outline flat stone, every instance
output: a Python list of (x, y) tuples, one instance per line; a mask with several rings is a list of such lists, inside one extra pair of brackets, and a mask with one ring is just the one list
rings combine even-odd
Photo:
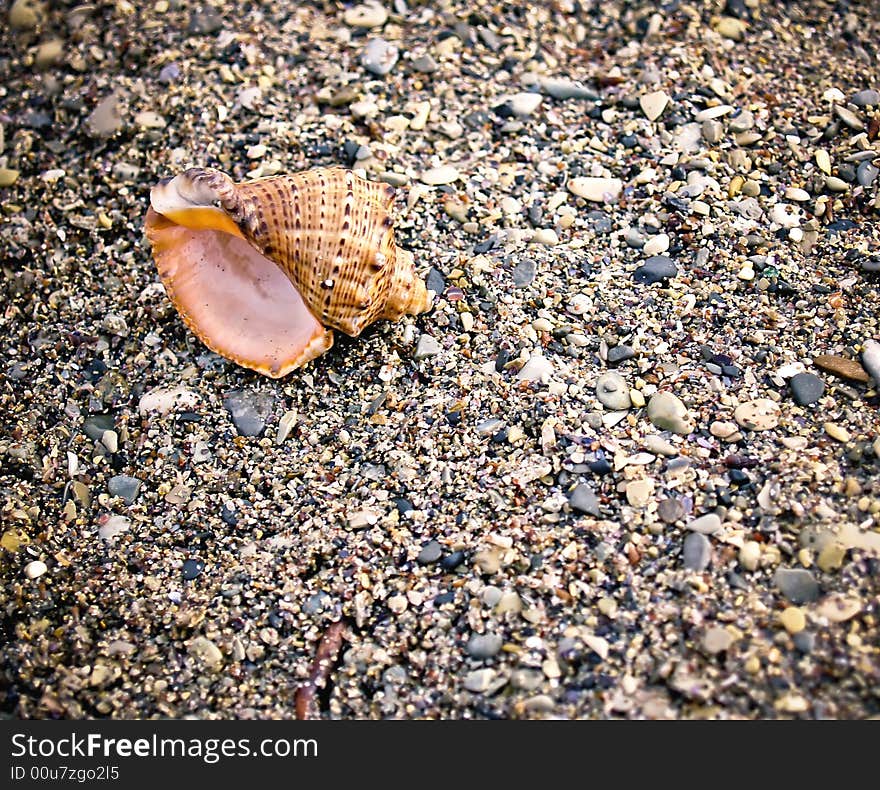
[(223, 663), (223, 657), (222, 653), (215, 643), (203, 636), (194, 637), (188, 644), (187, 649), (189, 655), (210, 669), (219, 669)]
[(416, 558), (417, 562), (422, 565), (427, 565), (437, 562), (442, 557), (442, 545), (434, 539), (425, 544), (420, 551)]
[(24, 571), (26, 577), (31, 580), (37, 579), (48, 571), (47, 565), (43, 562), (39, 560), (35, 560), (30, 562), (25, 566)]
[(734, 637), (726, 628), (719, 626), (713, 626), (707, 630), (702, 639), (702, 645), (704, 650), (709, 653), (714, 655), (728, 650), (734, 642)]
[(498, 654), (503, 644), (503, 639), (500, 635), (492, 633), (472, 635), (468, 641), (465, 649), (469, 656), (480, 660), (492, 657)]
[(880, 92), (871, 89), (867, 89), (858, 92), (853, 95), (850, 100), (852, 104), (861, 107), (873, 106), (875, 107), (880, 106)]
[(131, 505), (137, 498), (142, 482), (137, 478), (125, 475), (117, 475), (110, 478), (108, 482), (108, 491), (111, 495), (120, 497), (126, 504)]
[(658, 255), (647, 258), (635, 271), (633, 275), (636, 282), (649, 285), (673, 278), (677, 275), (678, 269), (675, 263), (668, 256)]
[(422, 183), (429, 185), (443, 185), (452, 183), (461, 177), (460, 172), (454, 167), (450, 165), (444, 165), (430, 169), (422, 173), (421, 178)]
[(791, 389), (794, 400), (800, 405), (807, 405), (818, 401), (824, 393), (825, 389), (825, 385), (821, 378), (812, 373), (804, 372), (792, 376), (789, 380), (789, 385)]
[(629, 409), (632, 405), (629, 393), (629, 386), (620, 374), (610, 371), (601, 375), (596, 382), (596, 394), (599, 401), (608, 408), (616, 411)]
[(667, 251), (670, 245), (670, 239), (668, 235), (664, 233), (660, 233), (648, 239), (643, 246), (643, 253), (647, 256), (656, 256)]
[(813, 364), (826, 371), (845, 379), (860, 382), (868, 382), (869, 376), (860, 363), (853, 359), (832, 355), (819, 355), (812, 358)]
[(864, 368), (876, 384), (880, 385), (880, 343), (873, 340), (868, 340), (863, 343), (862, 360), (862, 364)]
[(649, 121), (653, 121), (660, 117), (670, 101), (670, 97), (663, 91), (656, 91), (641, 95), (639, 98), (639, 104), (644, 114)]
[(720, 517), (714, 513), (707, 513), (687, 523), (686, 528), (690, 531), (708, 535), (714, 534), (720, 530), (722, 525)]
[(873, 184), (877, 177), (880, 173), (880, 169), (870, 161), (864, 161), (857, 167), (857, 180), (860, 185), (867, 187)]
[(582, 513), (598, 517), (600, 513), (600, 504), (597, 496), (594, 491), (589, 485), (579, 483), (569, 495), (569, 504), (572, 509)]
[(689, 414), (683, 402), (671, 392), (662, 391), (653, 395), (648, 403), (647, 410), (647, 415), (652, 424), (663, 430), (669, 430), (678, 434), (688, 434), (693, 428)]
[(609, 349), (607, 353), (606, 360), (609, 365), (615, 365), (623, 361), (634, 358), (636, 354), (635, 350), (628, 345), (620, 344)]
[(508, 105), (512, 114), (516, 117), (527, 117), (533, 114), (540, 105), (542, 101), (542, 96), (538, 93), (524, 92), (520, 92), (513, 95), (508, 101)]
[(590, 201), (603, 203), (615, 201), (619, 196), (623, 188), (623, 183), (620, 179), (614, 178), (582, 177), (576, 177), (568, 180), (567, 187), (569, 191), (578, 196)]
[(532, 259), (525, 259), (518, 262), (512, 271), (513, 283), (515, 287), (526, 287), (534, 281), (536, 274), (536, 262)]
[(840, 105), (835, 105), (834, 108), (835, 113), (846, 126), (857, 131), (861, 131), (864, 130), (864, 123), (858, 115), (844, 106)]
[(98, 528), (98, 535), (103, 539), (108, 541), (113, 539), (130, 528), (130, 519), (126, 517), (118, 515), (113, 515), (106, 519)]
[(662, 521), (668, 524), (674, 523), (680, 519), (685, 515), (685, 509), (681, 502), (676, 498), (667, 498), (662, 500), (658, 504), (658, 515)]
[(596, 100), (600, 98), (596, 92), (586, 87), (581, 83), (566, 78), (546, 77), (541, 77), (538, 81), (538, 85), (541, 91), (547, 95), (559, 100), (574, 99), (587, 99)]
[(142, 416), (154, 410), (163, 416), (173, 410), (182, 411), (190, 411), (198, 405), (198, 395), (193, 391), (181, 386), (175, 387), (161, 387), (150, 390), (139, 399), (138, 410)]
[(689, 532), (684, 540), (683, 547), (683, 564), (688, 570), (700, 571), (704, 570), (710, 563), (712, 554), (710, 540), (704, 535), (697, 532)]
[(123, 126), (123, 118), (119, 104), (119, 97), (117, 93), (113, 92), (98, 103), (86, 120), (86, 128), (91, 136), (99, 138), (110, 137)]
[(388, 17), (388, 13), (386, 9), (378, 3), (366, 3), (356, 5), (345, 10), (343, 16), (343, 20), (346, 25), (353, 27), (368, 29), (384, 25)]
[(396, 63), (399, 56), (399, 48), (382, 38), (373, 38), (368, 41), (361, 56), (361, 63), (368, 72), (378, 76), (383, 76), (389, 73)]
[(267, 393), (244, 390), (236, 390), (229, 393), (224, 400), (224, 406), (229, 413), (239, 434), (243, 436), (259, 436), (265, 428), (265, 422), (271, 413), (274, 405), (274, 397)]
[(852, 618), (862, 610), (863, 604), (857, 596), (840, 593), (834, 593), (829, 595), (817, 604), (815, 611), (816, 615), (823, 617), (834, 623), (844, 622)]
[(759, 431), (770, 430), (778, 424), (780, 413), (780, 407), (776, 402), (769, 399), (759, 398), (739, 405), (734, 412), (734, 418), (739, 425), (750, 430)]
[(518, 372), (516, 378), (521, 381), (540, 381), (546, 383), (552, 375), (554, 371), (553, 364), (545, 357), (541, 355), (534, 355), (528, 360)]
[(497, 673), (494, 669), (486, 668), (485, 669), (475, 670), (469, 673), (465, 676), (463, 684), (465, 689), (474, 693), (484, 693), (488, 691), (493, 687)]
[(627, 501), (632, 507), (644, 507), (650, 501), (653, 496), (655, 485), (654, 480), (647, 478), (642, 478), (628, 482), (625, 490)]
[(438, 354), (442, 352), (442, 347), (436, 338), (424, 332), (419, 338), (416, 348), (413, 354), (414, 360), (421, 360)]
[(773, 580), (776, 587), (788, 600), (795, 604), (809, 603), (818, 599), (820, 592), (819, 586), (812, 573), (805, 569), (778, 568), (774, 575)]

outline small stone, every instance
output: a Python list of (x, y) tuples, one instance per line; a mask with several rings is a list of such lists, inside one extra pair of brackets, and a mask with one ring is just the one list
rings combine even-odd
[(509, 100), (508, 105), (512, 114), (517, 117), (527, 117), (533, 114), (536, 109), (541, 105), (542, 97), (539, 93), (521, 92), (513, 95)]
[(761, 548), (759, 543), (755, 541), (746, 541), (741, 548), (739, 552), (739, 562), (745, 570), (754, 571), (757, 569), (761, 555)]
[(139, 479), (125, 475), (117, 475), (110, 478), (108, 482), (108, 490), (111, 495), (120, 497), (125, 503), (129, 505), (133, 504), (137, 497), (142, 483)]
[(568, 190), (574, 194), (587, 200), (603, 203), (615, 201), (619, 196), (623, 188), (623, 183), (620, 179), (614, 178), (580, 177), (570, 178), (567, 184)]
[(628, 385), (621, 375), (613, 371), (609, 371), (600, 376), (596, 382), (596, 396), (603, 405), (612, 410), (625, 410), (631, 407), (631, 402)]
[(825, 185), (831, 192), (845, 192), (849, 190), (849, 184), (841, 178), (833, 176), (829, 176), (825, 178)]
[(633, 276), (636, 282), (650, 285), (656, 283), (673, 278), (677, 275), (678, 271), (676, 264), (667, 256), (659, 255), (647, 258), (635, 271)]
[(98, 528), (98, 536), (105, 540), (111, 540), (129, 529), (131, 520), (124, 516), (114, 515), (106, 519)]
[(541, 77), (538, 81), (538, 85), (542, 92), (558, 100), (564, 100), (572, 98), (577, 99), (591, 99), (595, 100), (600, 97), (592, 90), (584, 86), (580, 83), (565, 78)]
[(862, 603), (858, 597), (839, 593), (833, 593), (821, 601), (817, 606), (815, 612), (817, 616), (825, 618), (831, 622), (835, 623), (844, 622), (850, 619), (860, 612), (862, 608)]
[(861, 107), (866, 107), (871, 106), (875, 107), (880, 106), (880, 91), (871, 89), (867, 89), (858, 92), (853, 95), (850, 100), (852, 104)]
[(15, 0), (10, 7), (8, 18), (11, 30), (34, 30), (46, 22), (47, 17), (45, 6), (37, 0)]
[(484, 693), (488, 691), (493, 687), (497, 673), (494, 669), (488, 668), (477, 670), (468, 673), (465, 677), (463, 685), (469, 691), (476, 693)]
[(859, 166), (857, 170), (857, 180), (860, 185), (867, 187), (873, 184), (877, 177), (880, 173), (880, 169), (870, 161), (863, 161)]
[(123, 126), (123, 119), (119, 103), (119, 97), (117, 93), (113, 92), (98, 103), (85, 122), (88, 131), (91, 136), (99, 138), (110, 137)]
[(664, 233), (660, 233), (650, 238), (643, 246), (643, 253), (647, 256), (655, 256), (668, 250), (670, 245), (670, 239), (668, 235)]
[(866, 340), (863, 345), (863, 349), (861, 357), (862, 364), (864, 368), (876, 384), (880, 385), (880, 343), (873, 340)]
[(625, 490), (627, 501), (631, 507), (642, 507), (646, 506), (653, 496), (655, 484), (653, 479), (643, 478), (641, 479), (633, 480), (626, 484)]
[(788, 633), (793, 635), (803, 631), (806, 626), (806, 616), (802, 609), (794, 606), (786, 608), (779, 616), (780, 623)]
[(268, 393), (257, 392), (246, 390), (236, 390), (230, 392), (223, 401), (224, 406), (231, 416), (233, 422), (239, 434), (243, 436), (259, 436), (265, 428), (265, 421), (271, 413), (274, 405), (274, 397)]
[(718, 142), (723, 138), (724, 132), (724, 128), (721, 122), (714, 120), (707, 120), (702, 122), (701, 127), (701, 133), (706, 142), (713, 144)]
[(684, 538), (683, 549), (683, 564), (688, 570), (700, 571), (704, 570), (709, 565), (711, 558), (711, 544), (709, 540), (705, 535), (695, 532), (691, 532)]
[(503, 638), (499, 635), (490, 633), (488, 634), (478, 634), (472, 635), (468, 641), (465, 649), (469, 656), (481, 660), (495, 656), (500, 650), (503, 643)]
[(47, 566), (43, 561), (35, 560), (28, 563), (24, 568), (24, 572), (28, 579), (33, 580), (45, 574), (48, 570)]
[(667, 498), (660, 501), (658, 505), (658, 515), (662, 521), (668, 524), (674, 523), (680, 519), (685, 515), (685, 509), (681, 502), (676, 498)]
[(414, 70), (420, 73), (434, 73), (439, 67), (435, 59), (429, 54), (425, 54), (418, 57), (413, 60), (412, 63)]
[(597, 496), (592, 488), (585, 484), (579, 484), (575, 488), (569, 495), (569, 504), (572, 509), (581, 513), (598, 517), (600, 513), (600, 504)]
[(653, 395), (648, 403), (647, 416), (654, 425), (662, 430), (669, 430), (678, 434), (688, 434), (693, 428), (689, 414), (683, 402), (671, 392), (662, 391)]
[(399, 51), (397, 47), (382, 38), (373, 38), (368, 41), (364, 49), (361, 59), (362, 64), (366, 70), (375, 75), (382, 76), (388, 74), (397, 62), (399, 55)]
[(379, 3), (372, 3), (359, 4), (346, 9), (343, 15), (343, 22), (350, 27), (367, 28), (381, 27), (387, 21), (388, 13)]
[(51, 39), (39, 45), (34, 57), (34, 64), (39, 69), (45, 69), (53, 65), (59, 61), (63, 54), (63, 41), (59, 39)]
[(806, 191), (802, 189), (793, 187), (789, 187), (784, 191), (784, 196), (787, 200), (791, 200), (797, 202), (805, 202), (810, 200), (810, 194)]
[(445, 165), (430, 169), (422, 173), (421, 178), (422, 183), (429, 185), (443, 185), (451, 183), (459, 179), (461, 176), (458, 170), (454, 167), (450, 165)]
[(557, 233), (551, 228), (542, 228), (537, 230), (536, 230), (531, 240), (534, 243), (543, 244), (547, 246), (556, 246), (559, 242), (559, 238)]
[(162, 129), (166, 127), (167, 123), (163, 117), (157, 113), (152, 111), (144, 111), (136, 114), (134, 118), (134, 122), (138, 127), (153, 129)]
[(138, 406), (138, 411), (142, 416), (154, 410), (163, 416), (173, 410), (190, 411), (198, 405), (198, 397), (196, 393), (181, 386), (176, 387), (156, 388), (144, 394), (140, 399)]
[(645, 116), (651, 121), (656, 120), (663, 112), (667, 106), (670, 100), (669, 96), (663, 91), (657, 91), (639, 96), (639, 104)]
[(437, 339), (430, 335), (426, 334), (422, 334), (419, 338), (416, 348), (413, 354), (413, 358), (418, 361), (441, 353), (443, 349)]
[(622, 344), (609, 348), (606, 359), (609, 365), (615, 365), (623, 361), (634, 358), (636, 354), (635, 350), (632, 347)]
[(870, 379), (864, 368), (856, 361), (848, 358), (832, 355), (819, 355), (812, 358), (813, 364), (820, 368), (843, 378), (859, 382), (866, 382)]
[(19, 177), (20, 171), (4, 167), (0, 167), (0, 187), (5, 187), (13, 185)]
[(795, 375), (789, 379), (789, 384), (795, 402), (802, 406), (816, 402), (821, 398), (825, 390), (824, 382), (815, 374), (804, 372)]
[(819, 586), (811, 572), (805, 569), (778, 568), (774, 576), (774, 584), (781, 593), (790, 601), (795, 604), (811, 603), (819, 598)]
[(425, 544), (420, 551), (416, 558), (417, 562), (422, 565), (427, 565), (437, 562), (442, 557), (442, 545), (434, 539)]
[(187, 650), (190, 656), (199, 661), (210, 669), (219, 669), (223, 663), (223, 657), (222, 653), (215, 643), (202, 636), (191, 639), (187, 647)]
[(743, 37), (747, 26), (745, 22), (738, 18), (727, 16), (722, 16), (716, 22), (714, 26), (715, 31), (722, 37), (736, 41), (740, 41)]
[(780, 408), (777, 403), (769, 399), (760, 398), (739, 405), (734, 412), (734, 418), (741, 427), (756, 431), (763, 431), (773, 429), (778, 423), (780, 412)]
[(514, 287), (526, 287), (534, 281), (536, 274), (536, 262), (532, 259), (524, 259), (517, 264), (512, 271), (512, 276)]
[(840, 105), (835, 105), (834, 108), (835, 113), (846, 126), (857, 131), (861, 131), (864, 130), (864, 123), (858, 115), (844, 106)]
[(541, 355), (532, 355), (518, 372), (516, 376), (517, 380), (524, 381), (540, 381), (545, 384), (550, 378), (554, 371), (553, 364), (545, 357)]
[(500, 558), (497, 551), (480, 551), (474, 554), (473, 559), (473, 564), (484, 574), (491, 575), (497, 572), (501, 566)]
[(707, 535), (714, 534), (720, 530), (722, 525), (720, 517), (714, 513), (708, 513), (693, 520), (686, 524), (686, 528), (691, 531)]
[(850, 441), (850, 435), (847, 429), (844, 427), (832, 422), (825, 422), (823, 425), (824, 430), (829, 436), (837, 441), (844, 443)]
[(820, 570), (827, 573), (837, 570), (842, 566), (846, 556), (847, 548), (841, 543), (837, 541), (832, 541), (822, 548), (817, 558), (816, 563)]
[(184, 580), (192, 580), (199, 576), (204, 569), (205, 565), (202, 560), (190, 558), (190, 559), (185, 560), (182, 566), (182, 576)]
[(703, 649), (707, 652), (714, 655), (728, 650), (734, 642), (733, 636), (726, 628), (719, 626), (713, 626), (707, 630), (703, 637), (702, 641)]
[(831, 160), (827, 151), (823, 149), (818, 149), (816, 152), (815, 157), (817, 165), (826, 175), (831, 175)]

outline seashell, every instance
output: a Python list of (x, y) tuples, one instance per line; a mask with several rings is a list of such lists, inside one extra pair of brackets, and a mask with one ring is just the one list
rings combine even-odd
[(277, 379), (322, 354), (332, 346), (334, 328), (355, 337), (374, 321), (422, 313), (430, 308), (432, 295), (415, 272), (412, 254), (396, 247), (389, 210), (395, 191), (388, 185), (368, 181), (339, 166), (236, 184), (222, 171), (193, 168), (152, 188), (145, 229), (162, 282), (183, 320), (207, 347), (238, 364)]

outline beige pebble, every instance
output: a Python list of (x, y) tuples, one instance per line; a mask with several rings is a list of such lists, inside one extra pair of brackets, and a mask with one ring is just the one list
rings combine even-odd
[(806, 626), (806, 617), (802, 609), (798, 607), (792, 606), (785, 609), (779, 616), (780, 622), (787, 632), (791, 634), (795, 634), (803, 631)]
[(755, 571), (758, 567), (761, 556), (761, 547), (759, 543), (755, 541), (746, 541), (739, 551), (739, 561), (743, 568), (749, 571)]
[(827, 434), (834, 439), (840, 442), (848, 442), (850, 439), (850, 434), (844, 427), (832, 422), (825, 422), (823, 427)]

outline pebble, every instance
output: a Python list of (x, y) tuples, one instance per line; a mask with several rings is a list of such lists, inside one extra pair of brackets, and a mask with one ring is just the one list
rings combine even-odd
[(442, 546), (438, 541), (432, 540), (425, 544), (421, 549), (416, 558), (417, 562), (422, 565), (427, 565), (437, 562), (442, 557)]
[(142, 482), (137, 478), (125, 475), (117, 475), (110, 478), (108, 482), (108, 491), (111, 495), (120, 497), (126, 504), (131, 505), (137, 498)]
[(603, 405), (612, 410), (626, 410), (632, 406), (629, 391), (629, 386), (620, 374), (611, 371), (603, 374), (596, 380), (596, 396)]
[(609, 349), (606, 356), (606, 360), (609, 365), (615, 365), (623, 361), (634, 358), (636, 354), (635, 350), (631, 347), (624, 344), (620, 344)]
[(47, 16), (45, 6), (37, 0), (15, 0), (10, 7), (8, 18), (11, 30), (34, 30), (46, 22)]
[(769, 430), (777, 426), (780, 415), (780, 407), (774, 400), (759, 398), (739, 405), (734, 412), (734, 418), (741, 427), (756, 431), (764, 431)]
[(652, 479), (644, 478), (635, 480), (626, 484), (625, 492), (628, 503), (633, 507), (644, 507), (651, 499), (654, 492), (655, 484)]
[(413, 358), (418, 361), (441, 353), (443, 349), (438, 340), (427, 333), (423, 333), (419, 338), (416, 348), (413, 354)]
[(62, 40), (56, 38), (47, 41), (40, 44), (34, 56), (34, 60), (35, 66), (39, 69), (45, 69), (57, 63), (62, 57), (64, 50), (64, 45)]
[(734, 637), (726, 628), (719, 626), (713, 626), (707, 630), (703, 637), (702, 642), (703, 649), (707, 652), (714, 655), (728, 650), (734, 642)]
[(343, 15), (343, 20), (347, 26), (361, 28), (372, 28), (384, 25), (388, 17), (388, 13), (384, 7), (378, 3), (367, 3), (356, 5), (346, 9)]
[(685, 525), (688, 530), (706, 535), (710, 535), (714, 534), (720, 530), (722, 525), (721, 519), (716, 513), (708, 513), (693, 520)]
[(825, 385), (821, 378), (812, 373), (804, 372), (795, 375), (789, 379), (789, 385), (791, 389), (794, 400), (800, 405), (807, 405), (818, 401), (824, 393), (825, 389)]
[(541, 355), (532, 355), (518, 372), (516, 378), (521, 381), (540, 381), (546, 383), (552, 375), (554, 371), (554, 366), (547, 358)]
[(524, 92), (520, 92), (513, 95), (510, 99), (508, 103), (510, 110), (515, 117), (527, 117), (533, 114), (540, 105), (543, 97), (538, 93)]
[(867, 382), (869, 377), (864, 368), (856, 361), (852, 359), (833, 355), (819, 355), (812, 358), (813, 364), (822, 369), (843, 378), (859, 382)]
[(368, 41), (364, 49), (361, 59), (362, 64), (366, 70), (375, 75), (382, 76), (388, 74), (397, 62), (399, 55), (399, 51), (397, 47), (382, 38), (373, 38)]
[(864, 130), (864, 123), (858, 115), (844, 106), (840, 105), (835, 105), (834, 108), (835, 113), (846, 126), (857, 131), (860, 131)]
[(205, 564), (202, 560), (191, 558), (186, 560), (185, 560), (182, 566), (182, 578), (185, 580), (192, 580), (199, 576), (202, 572), (204, 570)]
[(722, 16), (715, 22), (714, 27), (715, 31), (722, 37), (736, 41), (741, 41), (747, 28), (746, 23), (737, 18), (729, 16)]
[(829, 436), (837, 441), (844, 443), (850, 441), (850, 435), (847, 429), (844, 427), (832, 422), (825, 422), (823, 425), (824, 430)]
[(679, 499), (670, 497), (660, 501), (658, 505), (658, 515), (662, 521), (668, 524), (674, 523), (680, 519), (685, 515), (685, 509)]
[(839, 593), (832, 593), (817, 604), (815, 611), (816, 615), (825, 618), (831, 622), (836, 623), (844, 622), (852, 618), (862, 610), (862, 603), (858, 597)]
[(827, 151), (823, 149), (818, 149), (815, 154), (816, 163), (820, 170), (827, 175), (831, 175), (831, 160)]
[(142, 416), (154, 410), (163, 416), (173, 410), (182, 411), (188, 411), (194, 409), (198, 403), (198, 394), (182, 386), (176, 387), (161, 387), (148, 391), (139, 399), (138, 410)]
[(684, 540), (683, 547), (683, 563), (686, 569), (697, 571), (701, 571), (707, 568), (711, 559), (711, 544), (709, 540), (705, 535), (695, 532), (689, 532)]
[(113, 515), (106, 519), (98, 528), (98, 536), (105, 540), (111, 540), (129, 529), (131, 521), (126, 517), (118, 515)]
[(203, 664), (210, 669), (217, 670), (223, 665), (223, 657), (222, 653), (215, 643), (203, 636), (194, 637), (188, 644), (187, 649), (189, 655)]
[(492, 633), (485, 634), (475, 634), (470, 637), (465, 648), (470, 657), (481, 660), (493, 657), (498, 654), (503, 644), (503, 640), (502, 636)]
[(612, 202), (618, 199), (623, 188), (623, 183), (620, 179), (614, 178), (582, 177), (576, 177), (568, 180), (567, 185), (568, 190), (577, 196), (593, 202)]
[(39, 560), (35, 560), (28, 563), (24, 568), (24, 572), (28, 579), (33, 580), (45, 574), (48, 569), (46, 564)]
[(693, 429), (687, 409), (682, 401), (673, 393), (666, 391), (662, 391), (653, 395), (647, 405), (647, 415), (651, 423), (662, 430), (669, 430), (677, 434), (687, 434)]
[(573, 99), (597, 99), (599, 98), (594, 91), (586, 87), (581, 83), (564, 78), (550, 77), (540, 77), (538, 81), (538, 85), (541, 91), (547, 95), (559, 100)]
[(793, 635), (803, 631), (806, 626), (806, 617), (804, 611), (798, 607), (792, 606), (782, 611), (779, 616), (780, 623), (788, 633)]
[(650, 238), (643, 246), (643, 253), (647, 256), (656, 256), (668, 250), (670, 245), (670, 239), (668, 235), (664, 233), (660, 233)]
[(537, 263), (532, 259), (525, 259), (518, 262), (512, 271), (513, 283), (515, 287), (524, 287), (529, 285), (535, 280)]
[(656, 91), (641, 95), (639, 98), (639, 104), (644, 114), (650, 121), (654, 121), (661, 115), (668, 105), (670, 98), (664, 91)]
[(0, 167), (0, 187), (5, 187), (12, 186), (18, 179), (20, 172), (14, 169), (4, 167)]
[(119, 103), (119, 95), (113, 92), (98, 103), (86, 120), (86, 128), (91, 136), (99, 138), (110, 137), (123, 126), (123, 118)]
[(758, 568), (761, 556), (761, 548), (759, 543), (755, 541), (746, 541), (740, 549), (738, 556), (739, 562), (745, 570), (754, 571)]
[(454, 167), (450, 165), (443, 165), (438, 167), (429, 169), (421, 174), (420, 180), (425, 184), (433, 186), (449, 184), (459, 179), (461, 176), (460, 172)]
[(589, 485), (583, 484), (578, 484), (569, 495), (569, 504), (572, 509), (581, 513), (598, 517), (600, 514), (600, 504), (597, 496), (594, 491)]
[(876, 384), (880, 385), (880, 343), (873, 340), (866, 340), (863, 345), (863, 349), (861, 357), (862, 364), (865, 370)]
[(248, 390), (235, 390), (228, 393), (224, 400), (223, 404), (230, 415), (239, 435), (246, 436), (259, 436), (264, 429), (266, 420), (271, 413), (274, 406), (274, 397), (268, 393), (256, 392)]
[(723, 138), (724, 132), (724, 127), (722, 123), (714, 120), (707, 120), (702, 122), (701, 127), (701, 133), (704, 139), (709, 143), (713, 144), (718, 142)]
[(852, 104), (861, 107), (866, 107), (871, 106), (875, 107), (880, 106), (880, 91), (870, 89), (866, 89), (858, 92), (853, 95), (850, 100)]
[(795, 604), (811, 603), (819, 598), (819, 586), (813, 575), (809, 570), (804, 569), (778, 568), (774, 575), (773, 582), (777, 589), (790, 601)]
[(465, 677), (463, 685), (465, 689), (474, 693), (484, 693), (490, 689), (493, 685), (497, 674), (495, 670), (490, 668), (475, 670), (468, 673)]
[(867, 187), (872, 185), (880, 173), (880, 169), (870, 161), (864, 161), (857, 167), (857, 180), (860, 185)]
[(531, 240), (534, 243), (542, 244), (548, 246), (554, 246), (559, 243), (558, 235), (553, 229), (547, 228), (543, 228), (535, 231), (535, 232)]
[(825, 184), (828, 189), (833, 192), (848, 192), (849, 186), (846, 181), (838, 177), (833, 176), (825, 177)]
[(674, 278), (678, 274), (678, 269), (675, 263), (668, 256), (658, 255), (646, 259), (635, 271), (633, 275), (636, 282), (650, 285), (656, 283)]

